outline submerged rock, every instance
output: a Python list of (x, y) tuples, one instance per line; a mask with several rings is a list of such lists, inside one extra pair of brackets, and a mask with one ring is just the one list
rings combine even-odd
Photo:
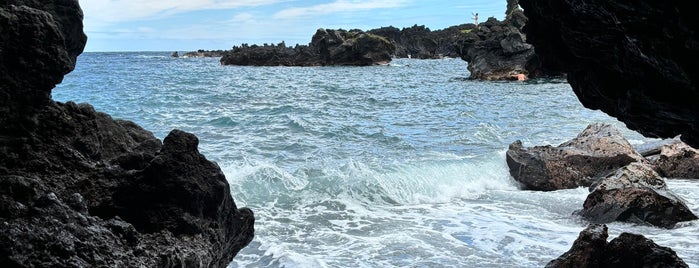
[(85, 44), (85, 37), (82, 31), (82, 13), (76, 0), (35, 1), (11, 0), (0, 3), (0, 70), (0, 215), (0, 267), (225, 267), (239, 251), (250, 242), (253, 236), (254, 217), (249, 209), (236, 207), (228, 185), (219, 167), (197, 151), (198, 141), (194, 135), (175, 130), (162, 143), (150, 133), (132, 122), (112, 119), (109, 115), (97, 112), (89, 104), (57, 103), (50, 99), (50, 92), (75, 65), (75, 61)]
[(672, 249), (660, 246), (641, 235), (627, 233), (623, 233), (608, 243), (607, 244), (608, 232), (607, 225), (591, 224), (579, 234), (579, 236), (574, 242), (570, 250), (546, 265), (547, 268), (572, 267), (586, 268), (621, 267), (689, 267), (681, 258), (680, 259)]
[(548, 191), (572, 188), (583, 186), (588, 187), (601, 176), (633, 162), (642, 161), (643, 157), (635, 152), (633, 148), (617, 129), (610, 125), (597, 123), (590, 125), (575, 138), (556, 147), (550, 146), (538, 146), (527, 148), (523, 147), (521, 141), (517, 141), (511, 144), (506, 154), (506, 158), (511, 176), (526, 189)]
[(606, 177), (591, 187), (591, 192), (583, 204), (583, 208), (579, 213), (585, 218), (596, 223), (607, 223), (615, 221), (625, 221), (651, 225), (668, 228), (672, 227), (678, 222), (698, 219), (689, 209), (682, 200), (669, 190), (663, 179), (647, 163), (631, 163)]
[(568, 74), (568, 80), (581, 103), (588, 108), (601, 110), (625, 123), (629, 129), (635, 130), (648, 137), (671, 138), (681, 135), (681, 139), (694, 148), (699, 148), (699, 91), (697, 87), (699, 71), (695, 64), (699, 58), (699, 37), (696, 33), (699, 23), (699, 18), (691, 1), (644, 1), (595, 0), (583, 2), (568, 0), (530, 0), (520, 2), (529, 21), (523, 31), (527, 34), (527, 41), (534, 45), (543, 65)]
[(359, 30), (334, 30), (318, 29), (308, 46), (287, 47), (284, 42), (277, 45), (251, 46), (244, 44), (224, 53), (220, 61), (224, 65), (282, 66), (316, 66), (339, 65), (368, 66), (373, 65), (386, 64), (391, 61), (391, 56), (395, 50), (395, 46), (385, 38), (376, 35), (365, 33)]

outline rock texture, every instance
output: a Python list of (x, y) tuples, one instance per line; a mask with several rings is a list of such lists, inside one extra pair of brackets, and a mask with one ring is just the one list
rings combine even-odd
[(522, 184), (525, 189), (548, 191), (586, 186), (590, 186), (596, 179), (630, 163), (643, 160), (642, 156), (638, 154), (617, 129), (610, 125), (597, 123), (590, 125), (575, 138), (556, 147), (550, 146), (538, 146), (527, 148), (523, 147), (521, 141), (517, 141), (511, 144), (506, 154), (506, 159), (510, 172), (514, 179)]
[(693, 220), (697, 219), (682, 200), (669, 190), (663, 179), (654, 171), (650, 165), (642, 163), (631, 163), (606, 177), (591, 187), (591, 192), (586, 199), (579, 214), (591, 221), (597, 223), (607, 223), (615, 221), (625, 221), (651, 225), (668, 228), (672, 228), (677, 222)]
[(545, 266), (548, 268), (559, 268), (570, 267), (583, 268), (628, 267), (689, 267), (686, 263), (676, 255), (672, 249), (660, 246), (641, 235), (627, 233), (623, 233), (608, 243), (607, 241), (608, 235), (607, 225), (591, 224), (584, 230), (580, 234), (573, 244), (570, 250), (558, 258), (550, 262)]
[(656, 171), (663, 177), (672, 178), (695, 179), (699, 179), (699, 151), (691, 147), (684, 143), (676, 142), (661, 146), (657, 155), (650, 156), (648, 158), (654, 166)]
[(533, 44), (544, 66), (566, 73), (573, 90), (585, 107), (600, 110), (625, 122), (628, 127), (650, 137), (671, 138), (681, 134), (681, 139), (694, 148), (699, 147), (699, 91), (696, 84), (699, 79), (699, 69), (695, 66), (699, 57), (699, 36), (695, 33), (699, 27), (699, 20), (692, 2), (682, 1), (665, 2), (644, 0), (640, 1), (595, 0), (583, 2), (568, 0), (528, 0), (520, 3), (529, 20), (524, 30), (527, 35), (527, 41)]
[(341, 65), (364, 66), (386, 64), (391, 61), (391, 56), (395, 50), (395, 46), (385, 38), (357, 30), (334, 30), (318, 29), (308, 46), (287, 47), (284, 42), (277, 45), (250, 46), (245, 44), (226, 52), (220, 60), (223, 65), (283, 66), (316, 66)]
[(384, 37), (396, 45), (396, 50), (393, 56), (399, 58), (433, 59), (437, 59), (445, 57), (459, 57), (466, 52), (459, 51), (463, 47), (459, 44), (462, 43), (466, 35), (475, 29), (475, 24), (463, 24), (433, 31), (423, 25), (416, 25), (401, 29), (392, 26), (375, 29), (366, 32)]
[(501, 22), (492, 17), (481, 23), (473, 30), (465, 33), (457, 44), (462, 59), (468, 62), (468, 69), (471, 74), (470, 78), (482, 80), (518, 80), (519, 77), (532, 78), (550, 76), (561, 76), (559, 72), (549, 70), (541, 65), (532, 45), (526, 42), (527, 36), (520, 31), (528, 20), (518, 5), (518, 0), (508, 0), (505, 20)]
[(76, 0), (32, 1), (13, 0), (0, 3), (0, 110), (0, 243), (0, 267), (225, 267), (237, 252), (252, 240), (254, 217), (249, 209), (237, 208), (231, 196), (229, 187), (220, 169), (197, 151), (198, 139), (193, 135), (175, 129), (161, 142), (149, 132), (129, 121), (115, 120), (86, 104), (58, 103), (50, 100), (50, 92), (74, 67), (77, 56), (82, 52), (86, 39), (82, 31), (82, 13)]

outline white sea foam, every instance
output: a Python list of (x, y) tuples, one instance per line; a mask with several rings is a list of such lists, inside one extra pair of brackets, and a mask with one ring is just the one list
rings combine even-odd
[[(557, 145), (574, 137), (591, 122), (613, 123), (634, 145), (647, 141), (601, 112), (584, 109), (566, 83), (510, 83), (480, 82), (467, 79), (466, 63), (460, 60), (421, 61), (396, 59), (393, 63), (402, 68), (376, 67), (291, 68), (283, 67), (223, 67), (214, 59), (169, 60), (169, 53), (138, 53), (82, 53), (75, 70), (51, 94), (58, 101), (90, 102), (97, 109), (118, 118), (135, 121), (162, 139), (173, 127), (194, 133), (201, 139), (199, 148), (206, 157), (219, 163), (229, 181), (236, 205), (250, 207), (256, 216), (255, 239), (237, 255), (230, 267), (541, 267), (567, 250), (587, 223), (571, 213), (581, 208), (588, 192), (585, 188), (548, 192), (520, 191), (509, 175), (503, 151), (515, 140), (522, 140), (526, 146)], [(643, 234), (661, 245), (673, 248), (691, 267), (699, 268), (699, 222), (693, 221), (670, 230), (620, 223), (609, 224), (611, 238), (625, 231)], [(692, 181), (668, 181), (669, 188), (683, 198), (694, 213), (699, 213), (699, 184)]]

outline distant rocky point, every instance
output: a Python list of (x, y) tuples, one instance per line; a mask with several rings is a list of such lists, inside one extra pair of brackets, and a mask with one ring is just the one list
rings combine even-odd
[(385, 64), (389, 63), (396, 47), (386, 38), (358, 30), (334, 30), (318, 29), (314, 35), (309, 45), (297, 45), (293, 47), (287, 47), (283, 41), (277, 45), (266, 45), (261, 46), (244, 44), (224, 53), (220, 62), (224, 65), (280, 66), (319, 66), (338, 65), (365, 66)]
[(463, 24), (449, 27), (445, 29), (433, 31), (423, 25), (418, 26), (417, 24), (411, 27), (400, 29), (392, 26), (375, 29), (366, 32), (384, 37), (396, 45), (396, 50), (393, 57), (400, 58), (431, 59), (437, 59), (447, 57), (460, 57), (463, 53), (460, 49), (459, 45), (465, 36), (465, 33), (472, 32), (475, 28), (475, 24)]

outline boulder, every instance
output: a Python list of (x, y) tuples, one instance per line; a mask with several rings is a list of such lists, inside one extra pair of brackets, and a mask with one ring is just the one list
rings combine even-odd
[(692, 1), (675, 1), (669, 2), (645, 0), (640, 1), (596, 0), (583, 2), (570, 0), (530, 0), (520, 2), (529, 21), (524, 29), (529, 43), (533, 44), (543, 66), (567, 74), (567, 79), (578, 98), (585, 107), (602, 111), (624, 122), (629, 129), (635, 130), (648, 137), (671, 138), (681, 135), (681, 139), (695, 149), (699, 146), (699, 92), (697, 88), (699, 73), (696, 63), (699, 58), (699, 37), (696, 33), (699, 23)]
[(649, 164), (636, 162), (628, 165), (607, 176), (591, 187), (591, 192), (585, 200), (582, 211), (577, 212), (583, 217), (595, 223), (607, 223), (615, 221), (624, 221), (657, 226), (667, 228), (672, 228), (678, 222), (698, 219), (689, 209), (682, 200), (669, 190), (663, 179), (657, 174)]
[(643, 157), (635, 152), (633, 148), (617, 129), (610, 125), (597, 123), (590, 125), (575, 138), (556, 147), (548, 145), (525, 148), (520, 141), (516, 141), (510, 145), (506, 155), (507, 162), (511, 176), (517, 181), (521, 183), (524, 189), (547, 191), (580, 187), (587, 187), (600, 177), (632, 162), (643, 161)]
[(659, 154), (647, 157), (653, 165), (660, 176), (668, 178), (699, 179), (699, 151), (682, 142), (676, 142), (674, 143), (664, 145), (659, 148)]
[(76, 0), (55, 0), (49, 1), (11, 0), (0, 3), (0, 108), (0, 237), (0, 267), (225, 267), (239, 251), (249, 243), (253, 236), (254, 216), (249, 209), (236, 207), (228, 185), (219, 167), (197, 152), (198, 141), (194, 135), (174, 129), (162, 143), (152, 133), (129, 121), (115, 120), (87, 104), (59, 103), (50, 99), (51, 91), (75, 65), (75, 61), (86, 42), (82, 29), (82, 13)]
[(391, 56), (395, 50), (395, 45), (385, 38), (376, 35), (365, 33), (359, 30), (334, 30), (318, 29), (308, 46), (287, 47), (284, 42), (277, 45), (266, 45), (261, 46), (244, 44), (224, 53), (220, 61), (224, 65), (282, 66), (316, 66), (339, 65), (365, 66), (386, 64), (391, 61)]
[(608, 233), (607, 225), (595, 224), (591, 224), (579, 234), (579, 236), (574, 242), (570, 250), (546, 265), (547, 268), (572, 267), (586, 268), (625, 267), (689, 267), (681, 258), (680, 259), (672, 249), (658, 245), (651, 240), (641, 235), (628, 233), (623, 233), (607, 243)]

